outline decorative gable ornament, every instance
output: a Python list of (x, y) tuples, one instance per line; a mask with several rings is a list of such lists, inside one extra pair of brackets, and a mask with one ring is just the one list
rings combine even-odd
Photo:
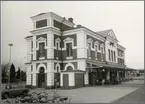
[(117, 39), (113, 31), (112, 30), (106, 35), (108, 35), (113, 38), (117, 40)]
[(95, 40), (94, 45), (99, 45), (99, 43), (100, 42), (96, 41)]
[(67, 42), (73, 41), (73, 38), (67, 37), (69, 38), (67, 38), (64, 40), (62, 41)]
[(41, 37), (36, 40), (37, 41), (45, 41), (47, 39), (43, 37)]
[(56, 42), (60, 42), (61, 41), (60, 38), (56, 38), (55, 40)]
[(92, 43), (90, 42), (92, 42), (94, 41), (90, 38), (89, 37), (88, 42)]
[(104, 47), (104, 44), (103, 43), (99, 46)]

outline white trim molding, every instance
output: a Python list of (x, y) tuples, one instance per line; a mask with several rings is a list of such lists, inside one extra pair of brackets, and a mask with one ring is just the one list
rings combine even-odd
[(46, 68), (45, 64), (42, 64), (42, 63), (38, 65), (37, 68), (37, 73), (39, 73), (40, 66), (41, 68), (42, 66), (45, 70), (45, 74), (46, 72)]
[(69, 37), (68, 37), (62, 41), (64, 41), (64, 48), (62, 48), (62, 50), (66, 50), (66, 43), (72, 43), (72, 49), (74, 49), (74, 39)]
[(103, 48), (103, 53), (105, 53), (105, 48), (103, 42), (100, 46), (100, 48)]
[(44, 43), (45, 45), (45, 49), (47, 49), (46, 43), (46, 39), (42, 37), (41, 37), (37, 39), (36, 42), (37, 45), (36, 50), (39, 50), (39, 43)]
[(74, 69), (73, 70), (75, 69), (73, 64), (71, 63), (69, 63), (65, 65), (65, 70), (67, 70), (67, 67), (70, 66)]
[(60, 64), (58, 62), (55, 67), (56, 73), (57, 71), (57, 66), (58, 68), (58, 72), (60, 72)]
[(60, 45), (60, 40), (61, 42), (60, 38), (56, 38), (55, 41), (55, 49), (57, 49), (57, 42), (58, 44), (58, 50), (61, 50)]

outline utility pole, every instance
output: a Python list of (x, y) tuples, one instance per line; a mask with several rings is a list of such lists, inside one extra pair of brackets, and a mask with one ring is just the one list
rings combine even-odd
[(10, 85), (10, 74), (11, 62), (11, 47), (14, 45), (10, 43), (11, 44), (7, 44), (10, 46), (10, 52), (9, 61), (10, 65), (9, 69), (8, 82)]

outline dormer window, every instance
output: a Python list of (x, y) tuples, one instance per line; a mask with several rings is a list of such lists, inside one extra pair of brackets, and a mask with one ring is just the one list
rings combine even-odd
[(36, 21), (36, 28), (39, 28), (47, 26), (47, 19), (43, 19), (45, 20)]

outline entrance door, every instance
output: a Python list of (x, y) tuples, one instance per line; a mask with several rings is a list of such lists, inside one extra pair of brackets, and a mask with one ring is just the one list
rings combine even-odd
[(68, 74), (63, 74), (63, 86), (66, 90), (67, 88), (68, 90), (69, 86)]
[(82, 73), (75, 73), (75, 87), (77, 88), (85, 86), (84, 85), (84, 74)]
[(90, 73), (89, 74), (89, 84), (92, 85), (96, 85), (97, 76), (97, 72), (92, 72)]
[(60, 88), (60, 73), (54, 73), (54, 82), (55, 88)]
[(44, 88), (45, 86), (45, 72), (44, 74), (45, 69), (42, 67), (41, 66), (39, 71), (38, 78), (38, 88)]

